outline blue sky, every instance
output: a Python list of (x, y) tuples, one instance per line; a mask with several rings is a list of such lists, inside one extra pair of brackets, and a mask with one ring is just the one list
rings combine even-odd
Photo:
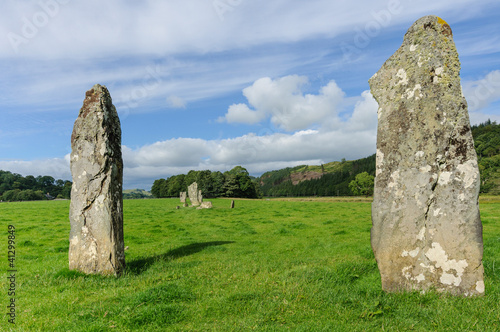
[(3, 3), (0, 15), (0, 169), (27, 175), (50, 175), (56, 178), (71, 179), (69, 160), (71, 131), (87, 90), (97, 83), (107, 86), (121, 118), (124, 161), (124, 187), (149, 189), (155, 179), (202, 169), (225, 171), (237, 165), (245, 167), (254, 175), (283, 167), (365, 157), (375, 152), (377, 117), (377, 104), (370, 95), (367, 81), (400, 46), (406, 31), (418, 18), (430, 14), (440, 16), (451, 25), (462, 65), (462, 87), (468, 101), (471, 123), (476, 124), (489, 119), (500, 121), (500, 3), (496, 1), (467, 0), (415, 1), (237, 0), (94, 1), (58, 0), (22, 1), (8, 0)]

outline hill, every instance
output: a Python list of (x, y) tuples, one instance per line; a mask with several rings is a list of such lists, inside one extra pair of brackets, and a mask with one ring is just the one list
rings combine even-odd
[(145, 190), (141, 189), (130, 189), (128, 190), (123, 190), (123, 198), (126, 199), (136, 199), (149, 198), (153, 198), (152, 194), (149, 192)]
[(366, 158), (350, 161), (345, 160), (332, 162), (320, 165), (304, 165), (267, 172), (262, 175), (259, 180), (263, 194), (266, 196), (345, 196), (352, 195), (349, 188), (349, 183), (354, 179), (357, 174), (365, 172), (375, 176), (375, 154)]
[[(375, 154), (366, 158), (350, 161), (337, 161), (315, 166), (304, 165), (266, 172), (258, 179), (264, 196), (347, 196), (352, 195), (348, 186), (358, 173), (366, 172), (375, 176)], [(481, 193), (500, 195), (500, 125), (489, 120), (487, 122), (471, 127), (478, 158), (478, 162), (481, 175)]]

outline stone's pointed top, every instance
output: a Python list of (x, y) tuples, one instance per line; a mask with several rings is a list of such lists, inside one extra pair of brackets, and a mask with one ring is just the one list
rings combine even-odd
[(104, 94), (108, 96), (110, 95), (108, 90), (106, 86), (98, 84), (95, 84), (91, 89), (86, 92), (86, 97), (89, 97), (93, 95), (94, 94), (99, 93)]
[(423, 30), (428, 32), (435, 31), (440, 33), (446, 36), (452, 36), (452, 31), (450, 25), (446, 21), (441, 18), (437, 16), (432, 15), (428, 15), (421, 18), (416, 21), (410, 28), (407, 33), (407, 35), (410, 33), (418, 33)]
[(91, 89), (86, 92), (84, 100), (82, 110), (81, 108), (80, 113), (84, 117), (88, 116), (91, 110), (97, 110), (103, 108), (99, 105), (108, 105), (101, 110), (106, 110), (110, 111), (115, 108), (112, 104), (112, 99), (110, 94), (105, 85), (95, 84)]

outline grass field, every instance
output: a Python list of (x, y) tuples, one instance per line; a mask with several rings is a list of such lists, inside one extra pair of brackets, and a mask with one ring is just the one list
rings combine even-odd
[(8, 264), (7, 257), (8, 225), (16, 226), (16, 325), (8, 324), (8, 316), (2, 314), (0, 331), (285, 331), (500, 331), (500, 202), (494, 199), (483, 200), (480, 207), (484, 228), (484, 256), (486, 295), (480, 298), (452, 297), (435, 293), (387, 294), (381, 291), (380, 278), (370, 245), (370, 202), (346, 200), (236, 200), (236, 209), (229, 209), (230, 200), (214, 199), (212, 210), (174, 209), (179, 203), (177, 199), (126, 200), (124, 204), (125, 236), (127, 271), (121, 278), (82, 275), (68, 270), (69, 201), (0, 203), (0, 226), (4, 235), (0, 240), (1, 264), (1, 306), (6, 314), (9, 299)]

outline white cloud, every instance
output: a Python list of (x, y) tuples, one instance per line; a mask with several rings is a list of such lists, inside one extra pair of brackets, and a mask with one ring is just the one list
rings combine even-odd
[(186, 101), (178, 96), (172, 95), (167, 98), (167, 104), (169, 107), (176, 108), (186, 108)]
[(0, 160), (0, 170), (8, 171), (20, 174), (24, 176), (31, 175), (36, 176), (40, 175), (44, 176), (46, 175), (54, 177), (56, 179), (71, 180), (71, 175), (69, 159), (69, 154), (63, 158), (56, 158), (40, 160), (26, 161), (17, 160), (9, 161), (4, 161)]
[(252, 86), (248, 87), (243, 90), (243, 94), (247, 99), (249, 104), (254, 108), (253, 110), (245, 104), (239, 104), (230, 106), (225, 116), (225, 120), (229, 123), (239, 122), (251, 124), (258, 123), (269, 116), (273, 124), (285, 130), (290, 131), (305, 129), (314, 124), (317, 124), (326, 118), (337, 115), (339, 105), (342, 101), (344, 97), (344, 93), (337, 85), (335, 81), (331, 81), (325, 86), (321, 88), (319, 94), (315, 95), (311, 94), (305, 94), (301, 91), (308, 83), (308, 78), (304, 76), (292, 75), (279, 78), (274, 80), (268, 77), (262, 78), (254, 82)]
[(469, 110), (472, 112), (478, 111), (487, 107), (492, 103), (500, 99), (500, 70), (495, 70), (487, 74), (484, 78), (474, 81), (466, 81), (462, 83), (464, 94), (468, 103)]
[[(118, 0), (96, 1), (28, 0), (24, 1), (7, 1), (2, 4), (0, 34), (7, 37), (0, 39), (0, 57), (22, 56), (31, 58), (36, 56), (55, 59), (81, 57), (104, 57), (128, 54), (142, 55), (161, 54), (175, 54), (187, 52), (205, 53), (257, 45), (265, 43), (292, 42), (318, 36), (334, 36), (347, 32), (351, 32), (356, 28), (363, 29), (367, 22), (375, 21), (393, 8), (398, 8), (390, 18), (388, 26), (411, 20), (428, 13), (443, 13), (456, 16), (474, 13), (491, 1), (469, 0), (423, 1), (416, 3), (394, 0), (335, 2), (324, 0), (311, 0), (306, 2), (298, 0), (271, 2), (262, 0), (248, 1), (211, 0), (165, 1), (146, 0), (139, 2), (126, 2)], [(224, 3), (229, 10), (224, 11), (223, 16), (214, 3)]]
[(367, 91), (362, 92), (361, 99), (356, 102), (353, 112), (350, 119), (349, 118), (347, 129), (353, 132), (367, 130), (376, 130), (377, 124), (377, 113), (379, 106), (377, 102), (373, 97), (369, 90), (365, 90)]
[(227, 121), (229, 123), (239, 123), (254, 124), (258, 123), (263, 120), (266, 116), (265, 112), (257, 110), (252, 110), (245, 104), (234, 104), (229, 107), (228, 111), (224, 117), (219, 117), (219, 122)]

